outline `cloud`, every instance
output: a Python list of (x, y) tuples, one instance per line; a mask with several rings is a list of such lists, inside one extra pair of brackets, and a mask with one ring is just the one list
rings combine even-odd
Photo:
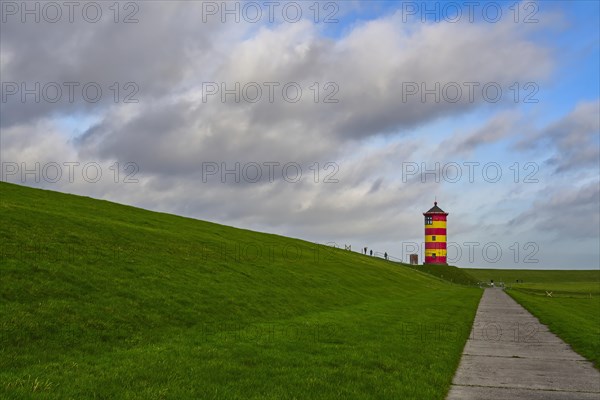
[[(215, 18), (202, 23), (201, 2), (147, 2), (139, 4), (138, 23), (114, 23), (112, 13), (106, 5), (102, 5), (104, 16), (98, 23), (88, 23), (77, 13), (73, 23), (66, 16), (56, 23), (21, 23), (20, 19), (12, 17), (2, 24), (2, 81), (27, 85), (27, 89), (33, 89), (38, 81), (41, 87), (48, 83), (57, 83), (63, 90), (63, 95), (58, 102), (40, 101), (36, 103), (30, 95), (24, 104), (18, 93), (3, 104), (1, 126), (5, 127), (39, 118), (60, 114), (89, 113), (103, 114), (114, 102), (114, 89), (110, 89), (116, 81), (121, 86), (120, 103), (127, 92), (123, 87), (127, 82), (134, 82), (140, 89), (136, 96), (141, 101), (165, 97), (182, 89), (189, 80), (198, 79), (198, 71), (208, 73), (215, 68), (210, 58), (215, 52), (227, 51), (229, 42), (234, 42), (253, 26), (239, 24), (225, 25)], [(88, 83), (99, 83), (103, 92), (98, 102), (87, 102), (82, 94), (82, 87)], [(68, 88), (63, 84), (70, 82), (80, 84), (75, 88), (73, 101), (69, 100)]]
[(443, 141), (439, 147), (439, 152), (455, 155), (468, 155), (473, 153), (473, 151), (482, 146), (495, 143), (512, 136), (515, 136), (526, 130), (527, 123), (524, 120), (520, 112), (516, 110), (506, 110), (493, 115), (482, 125), (464, 134), (455, 135)]
[(535, 150), (551, 148), (555, 152), (545, 161), (553, 168), (556, 173), (564, 173), (590, 167), (598, 167), (600, 160), (600, 145), (598, 141), (600, 136), (600, 100), (580, 102), (570, 113), (551, 124), (530, 135), (516, 145), (519, 150)]
[[(101, 156), (142, 162), (148, 172), (159, 173), (189, 171), (197, 160), (215, 159), (215, 155), (226, 160), (266, 160), (274, 154), (285, 160), (306, 161), (338, 156), (340, 147), (349, 141), (359, 141), (374, 136), (393, 133), (431, 122), (444, 115), (465, 113), (487, 104), (479, 91), (470, 101), (467, 92), (455, 103), (423, 99), (418, 95), (402, 98), (407, 83), (432, 88), (438, 83), (495, 82), (506, 87), (517, 79), (541, 79), (547, 75), (552, 65), (548, 52), (501, 24), (482, 26), (475, 24), (418, 25), (409, 29), (399, 22), (399, 15), (361, 24), (337, 41), (321, 36), (315, 26), (307, 21), (261, 28), (253, 35), (232, 45), (228, 54), (213, 53), (218, 71), (197, 70), (198, 75), (230, 89), (252, 83), (262, 87), (263, 99), (255, 103), (242, 100), (238, 102), (230, 94), (223, 103), (217, 94), (201, 101), (205, 87), (192, 80), (185, 93), (166, 91), (163, 96), (145, 100), (137, 115), (123, 125), (108, 112), (102, 121), (88, 131), (81, 145), (86, 152), (94, 150)], [(302, 90), (302, 98), (296, 103), (284, 100), (281, 91), (285, 83), (296, 83)], [(275, 102), (266, 101), (268, 90), (264, 82), (277, 82)], [(329, 93), (338, 103), (323, 103)], [(319, 84), (318, 102), (315, 102), (315, 81)], [(535, 62), (539, 68), (531, 69), (529, 65)]]
[(559, 238), (564, 239), (583, 238), (587, 239), (599, 236), (600, 222), (600, 187), (597, 181), (580, 186), (562, 187), (548, 196), (547, 200), (536, 201), (530, 209), (524, 212), (510, 222), (513, 225), (533, 224), (535, 228), (540, 232), (555, 234)]

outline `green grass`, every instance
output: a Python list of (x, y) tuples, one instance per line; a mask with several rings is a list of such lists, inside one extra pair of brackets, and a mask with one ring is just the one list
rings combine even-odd
[(423, 264), (419, 265), (403, 264), (408, 267), (435, 276), (453, 283), (464, 285), (477, 285), (478, 281), (466, 270), (454, 266), (444, 265), (435, 265)]
[(76, 196), (0, 183), (0, 398), (79, 399), (83, 398), (166, 399), (444, 399), (469, 332), (482, 290), (453, 284), (398, 264), (298, 240), (219, 225)]
[[(532, 313), (553, 332), (570, 344), (575, 351), (593, 362), (596, 367), (600, 369), (600, 270), (543, 271), (491, 270), (467, 270), (472, 274), (482, 280), (487, 281), (493, 278), (495, 282), (504, 281), (508, 288), (506, 292)], [(514, 283), (518, 279), (524, 283)], [(552, 297), (548, 296), (550, 292)]]
[(529, 270), (507, 269), (473, 269), (465, 268), (464, 270), (477, 279), (481, 281), (488, 282), (493, 279), (496, 282), (504, 282), (507, 284), (514, 284), (518, 280), (526, 284), (531, 283), (553, 283), (576, 282), (600, 282), (600, 270)]
[(600, 281), (592, 282), (561, 282), (553, 283), (549, 282), (539, 283), (520, 283), (510, 284), (510, 288), (523, 292), (534, 294), (547, 296), (549, 292), (552, 297), (562, 297), (585, 298), (600, 296)]

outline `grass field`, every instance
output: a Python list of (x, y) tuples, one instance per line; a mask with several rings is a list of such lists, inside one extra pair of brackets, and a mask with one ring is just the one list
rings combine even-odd
[(405, 266), (440, 278), (460, 285), (470, 285), (475, 286), (478, 282), (466, 269), (462, 269), (454, 266), (450, 266), (428, 265), (424, 264), (418, 265), (404, 264)]
[[(600, 369), (600, 270), (574, 271), (527, 271), (505, 270), (467, 270), (478, 279), (488, 281), (493, 278), (496, 282), (503, 281), (508, 285), (507, 293), (532, 313), (555, 333), (572, 346), (574, 350), (594, 363), (596, 367)], [(524, 283), (514, 283), (518, 279)]]
[(588, 282), (595, 283), (600, 282), (600, 270), (528, 270), (506, 269), (470, 269), (466, 268), (462, 269), (478, 280), (488, 282), (493, 279), (496, 282), (504, 282), (507, 284), (514, 284), (518, 280), (525, 284), (531, 284), (550, 283), (555, 284), (569, 282)]
[(384, 260), (288, 238), (243, 230), (86, 198), (0, 183), (0, 398), (79, 399), (85, 398), (168, 399), (322, 399), (337, 398), (368, 399), (444, 399), (473, 321), (481, 290), (453, 284)]

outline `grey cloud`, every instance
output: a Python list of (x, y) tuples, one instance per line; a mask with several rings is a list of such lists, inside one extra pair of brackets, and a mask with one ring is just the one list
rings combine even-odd
[(383, 178), (381, 177), (374, 182), (369, 191), (369, 194), (376, 193), (381, 187), (382, 181), (383, 183)]
[(547, 200), (537, 202), (528, 210), (509, 222), (513, 225), (533, 224), (540, 232), (553, 233), (559, 238), (581, 238), (598, 237), (600, 233), (600, 187), (597, 181), (578, 187), (556, 189)]
[[(2, 118), (4, 126), (61, 112), (74, 112), (73, 106), (99, 115), (101, 121), (89, 130), (79, 144), (82, 154), (140, 162), (149, 172), (165, 174), (192, 170), (196, 161), (217, 158), (225, 160), (263, 160), (277, 158), (293, 161), (307, 161), (337, 157), (341, 142), (409, 129), (448, 114), (465, 112), (483, 104), (480, 96), (471, 104), (465, 95), (457, 104), (428, 101), (424, 103), (418, 98), (402, 101), (403, 82), (438, 82), (495, 81), (503, 84), (518, 79), (543, 78), (552, 67), (547, 51), (501, 24), (486, 25), (468, 24), (417, 25), (409, 28), (396, 16), (366, 23), (356, 27), (338, 41), (323, 37), (310, 22), (262, 27), (254, 31), (243, 24), (201, 24), (197, 3), (161, 4), (144, 3), (139, 24), (127, 25), (108, 22), (97, 26), (54, 26), (9, 26), (7, 51), (15, 53), (6, 66), (9, 80), (101, 80), (107, 84), (113, 80), (135, 80), (140, 86), (140, 103), (135, 114), (127, 118), (115, 118), (116, 114), (128, 112), (126, 104), (80, 105), (42, 105), (40, 110), (27, 104), (8, 104)], [(272, 103), (261, 101), (255, 104), (228, 102), (224, 104), (216, 97), (209, 103), (200, 102), (202, 81), (228, 82), (298, 82), (303, 89), (303, 99), (294, 105), (279, 99)], [(339, 88), (337, 104), (322, 104), (326, 82), (335, 82)], [(315, 105), (310, 85), (320, 82), (321, 100)], [(25, 51), (15, 51), (24, 36), (36, 44)], [(538, 67), (534, 71), (527, 65), (535, 60)]]
[(457, 154), (469, 154), (480, 146), (496, 142), (511, 136), (515, 136), (527, 129), (527, 124), (518, 112), (512, 110), (499, 113), (494, 115), (483, 125), (465, 134), (458, 137), (452, 137), (442, 142), (438, 150), (440, 153)]
[[(238, 24), (228, 28), (227, 34), (217, 35), (227, 28), (216, 20), (202, 23), (201, 2), (138, 2), (140, 9), (136, 16), (138, 23), (114, 23), (108, 9), (108, 3), (103, 3), (105, 17), (98, 23), (89, 23), (78, 17), (71, 24), (66, 17), (55, 23), (21, 23), (18, 19), (10, 18), (2, 26), (2, 82), (25, 83), (28, 88), (33, 88), (35, 84), (75, 82), (81, 84), (76, 89), (75, 102), (68, 101), (68, 90), (65, 86), (60, 102), (53, 103), (42, 101), (36, 104), (31, 96), (24, 105), (16, 95), (3, 105), (2, 126), (6, 127), (33, 119), (54, 115), (81, 113), (103, 113), (115, 100), (110, 88), (116, 81), (121, 87), (120, 102), (125, 95), (133, 92), (122, 87), (128, 82), (134, 82), (140, 91), (133, 97), (143, 102), (156, 97), (163, 98), (181, 90), (185, 79), (198, 79), (203, 75), (208, 76), (214, 68), (210, 62), (212, 53), (227, 50), (227, 39), (243, 34), (244, 26)], [(80, 93), (82, 86), (89, 82), (97, 82), (104, 91), (99, 103), (85, 102)]]
[(546, 160), (547, 165), (553, 167), (556, 173), (563, 173), (593, 167), (597, 169), (600, 161), (600, 121), (598, 117), (600, 113), (600, 100), (579, 103), (571, 112), (553, 123), (531, 134), (517, 144), (516, 148), (523, 151), (545, 149), (549, 147), (555, 151)]

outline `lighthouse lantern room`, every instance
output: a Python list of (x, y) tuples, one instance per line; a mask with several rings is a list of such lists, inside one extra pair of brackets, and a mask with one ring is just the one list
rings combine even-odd
[(446, 233), (447, 213), (437, 206), (437, 200), (431, 209), (423, 214), (425, 218), (425, 257), (424, 264), (447, 264), (447, 248), (446, 244), (447, 240)]

